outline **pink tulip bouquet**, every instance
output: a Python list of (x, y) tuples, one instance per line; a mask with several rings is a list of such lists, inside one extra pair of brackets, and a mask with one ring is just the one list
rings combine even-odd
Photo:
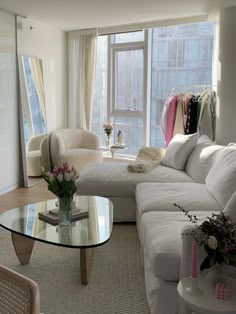
[(76, 188), (75, 181), (79, 176), (75, 168), (71, 167), (66, 163), (64, 163), (58, 167), (54, 167), (51, 171), (45, 172), (43, 168), (41, 168), (42, 176), (48, 184), (48, 190), (50, 191), (60, 198), (67, 197), (73, 198), (74, 193), (76, 192)]

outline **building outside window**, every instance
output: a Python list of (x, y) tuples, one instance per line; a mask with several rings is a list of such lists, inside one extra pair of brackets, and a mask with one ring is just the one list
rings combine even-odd
[(160, 127), (160, 118), (165, 101), (171, 93), (188, 92), (198, 93), (200, 87), (210, 87), (212, 83), (212, 62), (215, 24), (210, 22), (189, 24), (155, 28), (149, 30), (104, 36), (99, 36), (98, 44), (97, 66), (92, 123), (92, 130), (100, 136), (103, 142), (105, 141), (102, 125), (107, 122), (111, 122), (114, 127), (113, 140), (114, 144), (119, 130), (123, 133), (123, 139), (127, 146), (124, 154), (136, 155), (141, 145), (152, 146), (165, 146), (163, 137)]

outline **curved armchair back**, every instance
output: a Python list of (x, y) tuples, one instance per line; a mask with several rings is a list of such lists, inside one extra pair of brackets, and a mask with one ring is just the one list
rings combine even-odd
[(31, 151), (38, 150), (40, 149), (40, 145), (42, 141), (46, 136), (47, 138), (47, 134), (45, 133), (43, 134), (36, 135), (32, 137), (31, 137), (27, 145), (27, 151)]
[[(50, 145), (50, 149), (51, 159), (54, 166), (57, 166), (66, 161), (67, 156), (67, 152), (74, 149), (82, 149), (91, 150), (91, 155), (93, 151), (97, 151), (97, 156), (99, 157), (94, 158), (94, 161), (102, 161), (101, 152), (99, 151), (99, 147), (101, 144), (100, 138), (95, 134), (89, 131), (81, 129), (59, 129), (51, 132)], [(77, 159), (75, 155), (73, 160)], [(77, 158), (81, 158), (78, 154)], [(87, 158), (84, 155), (83, 158)]]

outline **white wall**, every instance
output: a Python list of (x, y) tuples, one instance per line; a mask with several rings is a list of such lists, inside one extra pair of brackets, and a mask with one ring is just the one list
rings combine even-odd
[(16, 56), (15, 33), (15, 19), (14, 15), (4, 12), (0, 10), (0, 174), (0, 194), (3, 194), (17, 187), (22, 179), (22, 170), (20, 154), (19, 124), (18, 113), (17, 93), (16, 76)]
[[(18, 75), (16, 71), (15, 36), (15, 17), (0, 10), (0, 114), (0, 163), (1, 167), (0, 186), (0, 195), (16, 188), (23, 184), (23, 176), (19, 129), (19, 111), (16, 82)], [(29, 18), (26, 19), (18, 18), (18, 23), (22, 24), (22, 29), (18, 28), (17, 35), (18, 54), (24, 54), (41, 58), (43, 63), (46, 105), (48, 130), (67, 127), (67, 96), (66, 63), (66, 37), (65, 32)]]
[(231, 8), (223, 9), (220, 15), (220, 22), (219, 26), (220, 30), (219, 39), (218, 74), (218, 93), (217, 106), (216, 129), (216, 142), (220, 144), (227, 144), (230, 142), (236, 142), (236, 129), (235, 125), (236, 117), (236, 100), (235, 96), (236, 84), (236, 18), (236, 6)]
[(17, 33), (18, 39), (18, 55), (26, 55), (36, 57), (42, 59), (43, 65), (45, 93), (45, 98), (47, 118), (47, 125), (49, 131), (67, 126), (67, 103), (66, 54), (66, 37), (65, 32), (35, 20), (28, 18), (18, 18), (18, 29)]

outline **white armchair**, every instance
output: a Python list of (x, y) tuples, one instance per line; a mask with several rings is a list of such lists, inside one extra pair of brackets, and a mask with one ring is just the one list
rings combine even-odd
[(75, 167), (79, 171), (86, 165), (90, 163), (101, 162), (103, 161), (103, 157), (102, 153), (99, 148), (101, 144), (100, 139), (97, 135), (91, 132), (81, 129), (60, 129), (52, 132), (50, 140), (50, 153), (51, 159), (53, 166), (57, 166), (66, 161), (70, 165)]
[(40, 134), (32, 137), (29, 141), (27, 145), (26, 153), (27, 167), (27, 175), (30, 176), (34, 177), (41, 176), (41, 144), (43, 140), (43, 139), (47, 137), (47, 134), (43, 133), (45, 134)]

